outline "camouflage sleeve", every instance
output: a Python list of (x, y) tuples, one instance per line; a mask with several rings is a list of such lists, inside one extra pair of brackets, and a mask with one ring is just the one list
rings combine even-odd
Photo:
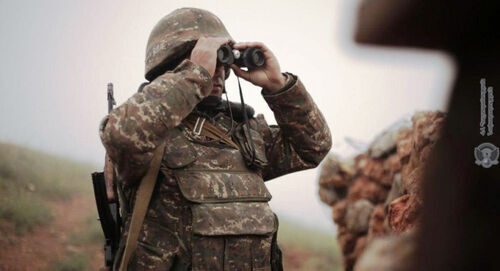
[(291, 86), (282, 91), (275, 93), (267, 93), (264, 89), (262, 92), (264, 98), (274, 113), (278, 126), (274, 125), (268, 126), (262, 115), (257, 115), (257, 119), (258, 128), (264, 138), (266, 149), (266, 153), (269, 163), (267, 167), (263, 170), (263, 176), (264, 180), (268, 180), (293, 172), (305, 169), (316, 167), (330, 150), (332, 143), (330, 131), (328, 126), (323, 116), (299, 79), (293, 75), (288, 75), (293, 77)]
[(152, 158), (154, 150), (161, 144), (161, 139), (165, 137), (168, 130), (178, 125), (194, 108), (204, 96), (203, 92), (208, 94), (212, 85), (211, 77), (205, 69), (185, 59), (177, 68), (158, 77), (145, 87), (142, 92), (136, 93), (123, 104), (115, 109), (100, 123), (100, 136), (107, 152), (114, 164), (118, 180), (130, 185), (139, 180), (147, 169)]

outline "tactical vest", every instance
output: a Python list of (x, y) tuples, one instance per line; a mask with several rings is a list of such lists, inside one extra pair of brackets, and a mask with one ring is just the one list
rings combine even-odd
[[(162, 163), (162, 170), (165, 175), (173, 177), (183, 197), (190, 203), (192, 235), (190, 244), (192, 256), (191, 270), (281, 270), (277, 267), (271, 268), (271, 261), (278, 261), (280, 265), (282, 260), (271, 256), (280, 253), (276, 243), (276, 233), (278, 226), (277, 218), (268, 205), (271, 196), (265, 185), (259, 170), (250, 168), (241, 151), (230, 146), (219, 143), (206, 144), (194, 140), (193, 132), (182, 125), (170, 131)], [(251, 131), (259, 161), (265, 160), (263, 140), (260, 134), (255, 131)], [(214, 120), (220, 123), (230, 122), (230, 118), (223, 114), (218, 114)], [(239, 145), (247, 144), (242, 136), (237, 141)]]

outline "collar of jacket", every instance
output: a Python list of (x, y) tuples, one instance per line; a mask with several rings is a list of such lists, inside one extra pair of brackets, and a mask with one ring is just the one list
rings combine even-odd
[[(204, 113), (210, 116), (214, 116), (220, 112), (224, 112), (228, 115), (230, 115), (232, 110), (233, 119), (238, 122), (242, 122), (244, 119), (243, 112), (243, 108), (241, 103), (232, 102), (223, 100), (218, 97), (213, 96), (209, 96), (203, 100), (198, 104), (196, 108), (199, 112)], [(246, 109), (248, 118), (252, 118), (256, 111), (249, 104), (245, 104)]]

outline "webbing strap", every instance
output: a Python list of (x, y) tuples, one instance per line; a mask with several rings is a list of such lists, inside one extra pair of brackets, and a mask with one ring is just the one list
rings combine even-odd
[(160, 167), (164, 151), (166, 146), (166, 142), (163, 142), (155, 151), (149, 168), (145, 175), (141, 180), (136, 195), (135, 203), (133, 208), (132, 215), (125, 247), (124, 252), (120, 266), (119, 271), (127, 271), (127, 266), (132, 252), (136, 249), (138, 242), (138, 237), (143, 224), (144, 220), (156, 182)]
[(196, 125), (195, 118), (194, 116), (190, 116), (183, 122), (187, 127), (194, 131), (198, 129), (199, 135), (205, 136), (213, 140), (221, 141), (230, 146), (236, 149), (239, 149), (238, 145), (231, 139), (229, 135), (225, 134), (222, 130), (211, 123), (207, 121), (203, 122), (203, 124), (199, 126)]

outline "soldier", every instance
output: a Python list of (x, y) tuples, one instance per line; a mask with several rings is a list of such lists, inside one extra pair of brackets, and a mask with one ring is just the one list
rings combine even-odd
[[(129, 270), (282, 270), (281, 253), (276, 243), (277, 219), (266, 203), (272, 198), (263, 182), (296, 171), (316, 167), (331, 148), (331, 135), (324, 118), (298, 78), (293, 74), (281, 72), (277, 59), (264, 44), (257, 42), (235, 43), (220, 20), (208, 11), (191, 8), (181, 8), (167, 15), (153, 28), (147, 45), (145, 77), (151, 82), (108, 115), (101, 123), (100, 136), (114, 166), (125, 225), (120, 249), (123, 253), (133, 206), (141, 200), (135, 197), (138, 186), (151, 164), (156, 148), (165, 146), (156, 183), (138, 239), (138, 243), (129, 259), (123, 262), (120, 256), (115, 260), (114, 269), (122, 269), (125, 264)], [(236, 66), (231, 67), (236, 75), (262, 88), (262, 95), (274, 113), (278, 125), (268, 125), (262, 114), (253, 117), (253, 109), (244, 110), (240, 104), (220, 100), (230, 69), (217, 65), (216, 52), (222, 44), (230, 44), (236, 49), (255, 47), (263, 50), (267, 62), (262, 68), (245, 71)]]

